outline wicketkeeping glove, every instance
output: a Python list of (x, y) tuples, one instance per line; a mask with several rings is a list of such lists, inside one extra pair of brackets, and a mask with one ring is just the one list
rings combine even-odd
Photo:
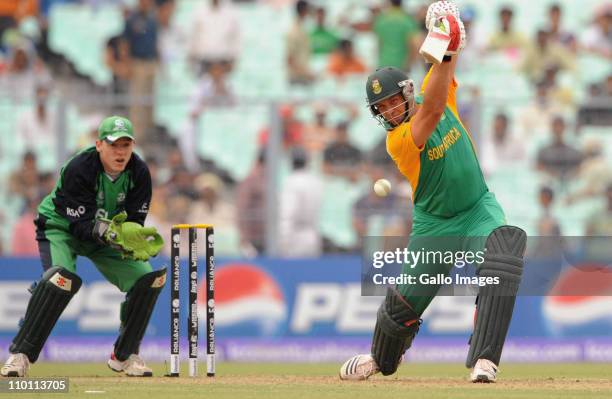
[(130, 255), (133, 259), (145, 261), (152, 257), (157, 255), (162, 249), (164, 242), (162, 238), (155, 227), (144, 227), (137, 223), (131, 222), (126, 222), (122, 224), (122, 246)]
[(123, 258), (128, 258), (145, 261), (159, 253), (163, 246), (163, 240), (154, 227), (144, 227), (137, 223), (131, 222), (124, 222), (127, 218), (127, 213), (121, 212), (111, 220), (101, 218), (96, 221), (94, 229), (94, 236), (100, 241), (121, 252)]

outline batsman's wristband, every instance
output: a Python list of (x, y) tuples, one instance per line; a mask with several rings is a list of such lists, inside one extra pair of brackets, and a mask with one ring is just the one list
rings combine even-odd
[(442, 62), (450, 62), (452, 60), (452, 56), (450, 55), (445, 55), (442, 60)]

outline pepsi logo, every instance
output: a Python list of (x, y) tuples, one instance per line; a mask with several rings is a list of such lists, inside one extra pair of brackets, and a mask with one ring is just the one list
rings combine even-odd
[(578, 336), (587, 333), (592, 335), (599, 331), (603, 334), (609, 334), (609, 329), (612, 325), (612, 273), (609, 273), (607, 268), (597, 265), (580, 265), (566, 269), (560, 276), (542, 303), (542, 313), (551, 333), (558, 336)]
[[(200, 304), (215, 308), (215, 327), (221, 336), (225, 329), (230, 330), (234, 333), (261, 336), (272, 336), (281, 334), (287, 315), (287, 305), (280, 286), (276, 280), (265, 270), (253, 264), (241, 263), (231, 263), (221, 266), (215, 273), (215, 287), (216, 293), (214, 301), (207, 301), (205, 284), (201, 284), (198, 298)], [(200, 318), (205, 319), (206, 306), (199, 306)]]

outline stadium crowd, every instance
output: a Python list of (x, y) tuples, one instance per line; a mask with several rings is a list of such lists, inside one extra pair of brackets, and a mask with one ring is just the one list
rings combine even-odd
[[(290, 90), (301, 90), (329, 77), (341, 84), (351, 77), (364, 77), (376, 66), (390, 65), (421, 76), (428, 67), (417, 53), (426, 31), (422, 23), (427, 1), (371, 1), (357, 6), (353, 1), (331, 18), (325, 1), (257, 1), (201, 0), (191, 14), (189, 24), (177, 24), (174, 18), (178, 0), (4, 0), (0, 2), (0, 93), (12, 104), (23, 104), (13, 128), (0, 127), (0, 157), (9, 156), (11, 137), (24, 143), (18, 155), (20, 162), (0, 177), (6, 197), (19, 204), (19, 216), (11, 218), (0, 208), (0, 220), (10, 232), (11, 242), (0, 241), (0, 255), (29, 256), (38, 255), (33, 220), (39, 200), (51, 190), (62, 160), (54, 158), (59, 139), (57, 98), (89, 98), (93, 92), (106, 102), (76, 101), (84, 121), (78, 140), (79, 149), (94, 144), (98, 122), (107, 114), (126, 114), (134, 124), (138, 148), (152, 170), (154, 193), (148, 222), (167, 234), (171, 224), (199, 220), (216, 225), (220, 254), (251, 256), (266, 254), (267, 147), (272, 127), (260, 126), (255, 159), (245, 179), (238, 179), (214, 160), (200, 155), (185, 129), (178, 137), (155, 121), (154, 86), (178, 58), (186, 56), (197, 79), (189, 97), (175, 100), (187, 108), (192, 128), (200, 123), (203, 113), (234, 107), (242, 101), (240, 88), (232, 85), (232, 76), (240, 63), (257, 61), (243, 59), (244, 33), (241, 29), (240, 8), (245, 6), (290, 8), (293, 16), (289, 28), (278, 33), (284, 36), (284, 76)], [(590, 73), (577, 61), (584, 56), (612, 65), (612, 2), (600, 4), (579, 32), (565, 28), (564, 3), (551, 3), (532, 37), (516, 28), (515, 9), (510, 3), (500, 6), (494, 24), (483, 24), (477, 7), (460, 3), (469, 43), (461, 57), (458, 73), (468, 73), (482, 57), (499, 57), (529, 83), (530, 100), (507, 108), (502, 96), (490, 119), (479, 116), (479, 99), (488, 88), (475, 85), (465, 88), (470, 97), (460, 98), (460, 110), (474, 136), (485, 174), (493, 177), (518, 165), (529, 165), (540, 188), (534, 196), (520, 199), (540, 210), (534, 226), (538, 235), (562, 235), (561, 210), (581, 202), (599, 199), (603, 206), (583, 221), (582, 233), (592, 235), (612, 235), (612, 168), (610, 164), (612, 113), (612, 69), (605, 78), (580, 88), (581, 75)], [(278, 192), (278, 253), (283, 256), (318, 256), (325, 253), (358, 251), (362, 237), (369, 235), (409, 235), (412, 197), (406, 181), (396, 173), (386, 152), (383, 129), (371, 123), (370, 128), (380, 130), (380, 140), (367, 151), (353, 142), (354, 120), (364, 111), (364, 102), (358, 99), (351, 103), (312, 98), (305, 101), (282, 101), (277, 109), (283, 146), (279, 156), (287, 161), (286, 175)], [(113, 77), (102, 86), (83, 73), (49, 41), (53, 7), (106, 7), (111, 4), (122, 8), (122, 33), (108, 37), (101, 50), (104, 66)], [(362, 188), (351, 204), (351, 224), (356, 239), (345, 245), (327, 236), (321, 225), (326, 179), (334, 179)], [(391, 179), (395, 188), (388, 197), (376, 197), (370, 186), (380, 177)], [(370, 60), (355, 45), (363, 36), (374, 37), (377, 45)], [(587, 125), (607, 128), (608, 138), (601, 134), (584, 137), (581, 133)], [(485, 25), (498, 27), (492, 31), (483, 31)]]

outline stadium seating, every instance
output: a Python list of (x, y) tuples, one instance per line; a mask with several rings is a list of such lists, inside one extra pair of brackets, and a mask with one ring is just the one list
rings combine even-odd
[[(257, 131), (268, 124), (268, 102), (272, 100), (294, 100), (305, 101), (332, 98), (355, 103), (360, 113), (351, 125), (350, 140), (363, 151), (373, 148), (381, 138), (381, 130), (370, 118), (364, 105), (363, 76), (340, 82), (324, 77), (312, 87), (291, 88), (286, 82), (284, 36), (292, 21), (294, 11), (289, 7), (278, 10), (261, 3), (238, 4), (242, 34), (242, 52), (229, 82), (242, 103), (238, 108), (206, 110), (197, 126), (197, 150), (200, 155), (213, 160), (238, 180), (246, 176), (256, 156)], [(121, 32), (124, 26), (121, 10), (113, 5), (99, 7), (94, 10), (83, 5), (63, 4), (51, 9), (49, 38), (51, 47), (71, 60), (79, 71), (101, 86), (109, 83), (111, 76), (104, 64), (104, 47), (108, 38)], [(462, 85), (479, 87), (483, 102), (481, 126), (489, 126), (494, 114), (503, 106), (513, 116), (533, 93), (529, 83), (501, 56), (490, 56), (477, 61), (471, 70), (460, 76)], [(188, 99), (196, 82), (185, 55), (183, 59), (166, 67), (158, 76), (155, 100), (155, 120), (177, 138), (189, 126)], [(510, 222), (528, 227), (528, 233), (533, 234), (538, 211), (534, 204), (537, 198), (538, 180), (530, 163), (490, 176), (489, 185), (504, 205)], [(351, 206), (364, 188), (339, 179), (325, 178), (325, 190), (321, 229), (324, 235), (340, 246), (351, 246), (356, 239), (351, 223)], [(544, 24), (548, 3), (529, 0), (512, 1), (515, 12), (515, 26), (530, 36)], [(564, 25), (579, 33), (589, 21), (599, 0), (576, 1), (563, 0)], [(582, 96), (587, 84), (600, 79), (610, 71), (608, 64), (590, 56), (581, 56), (578, 61), (578, 70), (590, 72), (579, 74), (580, 85), (573, 85), (578, 99)], [(471, 0), (470, 4), (476, 8), (478, 28), (486, 33), (496, 29), (498, 8), (507, 0)], [(580, 234), (587, 214), (592, 205), (587, 203), (563, 209), (563, 233)], [(370, 33), (354, 36), (356, 52), (368, 63), (376, 58), (376, 40)], [(17, 113), (11, 101), (0, 98), (0, 129), (5, 132), (12, 132)], [(71, 105), (68, 114), (71, 130), (68, 134), (70, 150), (74, 149), (84, 125), (77, 109)], [(327, 1), (329, 24), (334, 23), (339, 15), (356, 2), (350, 0)], [(187, 27), (195, 2), (179, 0), (175, 17), (178, 25)], [(604, 129), (587, 127), (579, 140), (594, 136), (601, 138), (609, 155), (612, 150), (612, 141)], [(19, 156), (4, 156), (0, 161), (0, 180), (17, 166)], [(0, 146), (14, 145), (11, 135), (0, 135)], [(314, 70), (323, 71), (327, 60), (320, 58), (314, 61)], [(332, 125), (346, 116), (331, 110), (330, 121)], [(21, 205), (9, 201), (10, 215)], [(414, 80), (420, 81), (421, 73), (415, 70)], [(10, 197), (0, 189), (0, 200)], [(529, 148), (532, 156), (536, 147), (531, 142)], [(51, 159), (41, 159), (42, 164), (53, 163)], [(517, 194), (525, 200), (516, 200)], [(358, 12), (366, 14), (362, 7)]]

